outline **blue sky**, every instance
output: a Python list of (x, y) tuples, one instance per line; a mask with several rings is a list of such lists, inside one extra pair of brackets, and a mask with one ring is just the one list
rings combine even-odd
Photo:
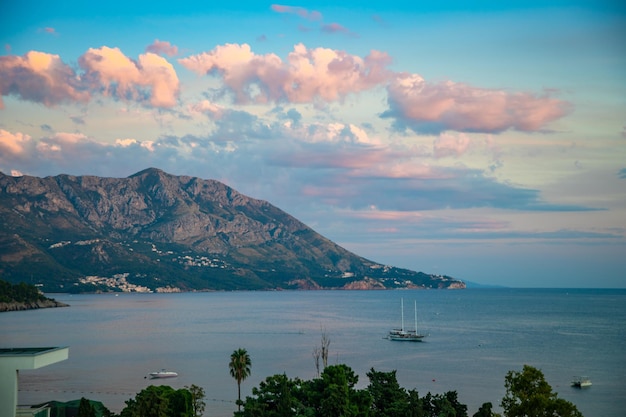
[(213, 2), (123, 2), (115, 0), (105, 4), (68, 1), (57, 4), (41, 1), (3, 2), (0, 8), (0, 170), (6, 174), (45, 176), (61, 174), (125, 177), (150, 166), (175, 174), (217, 179), (249, 196), (269, 201), (349, 250), (378, 262), (488, 284), (525, 287), (626, 287), (626, 59), (622, 40), (626, 38), (626, 7), (619, 2), (600, 1), (366, 2), (239, 3)]

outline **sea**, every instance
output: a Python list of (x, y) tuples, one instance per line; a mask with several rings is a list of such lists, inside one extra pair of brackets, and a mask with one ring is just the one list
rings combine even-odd
[[(418, 390), (420, 396), (455, 391), (471, 417), (484, 402), (492, 402), (495, 412), (503, 412), (499, 404), (505, 393), (505, 375), (510, 371), (520, 372), (525, 364), (540, 369), (557, 396), (573, 403), (585, 417), (622, 417), (626, 408), (626, 290), (588, 289), (532, 289), (474, 288), (459, 290), (307, 291), (221, 292), (158, 294), (119, 293), (99, 294), (47, 294), (71, 307), (0, 313), (0, 347), (69, 347), (69, 359), (40, 369), (19, 371), (18, 404), (36, 404), (51, 400), (66, 401), (83, 397), (103, 402), (112, 412), (119, 413), (126, 401), (151, 384), (165, 384), (177, 389), (194, 384), (205, 389), (206, 416), (227, 417), (236, 410), (237, 385), (227, 369), (231, 353), (240, 347), (247, 350), (251, 359), (251, 374), (242, 384), (242, 398), (268, 376), (285, 373), (290, 378), (312, 379), (318, 376), (313, 351), (321, 345), (322, 333), (330, 340), (328, 364), (347, 364), (359, 377), (358, 388), (368, 387), (367, 371), (395, 371), (401, 387)], [(405, 328), (415, 327), (414, 307), (417, 303), (418, 331), (429, 334), (422, 343), (392, 341), (385, 338), (389, 330), (401, 326), (401, 302), (404, 306)], [(164, 369), (179, 373), (177, 379), (149, 380), (148, 373)], [(593, 381), (593, 386), (581, 389), (570, 387), (573, 377), (585, 375)]]

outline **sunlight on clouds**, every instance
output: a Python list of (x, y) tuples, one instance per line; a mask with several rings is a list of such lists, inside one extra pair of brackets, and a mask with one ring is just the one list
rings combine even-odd
[(173, 66), (166, 60), (160, 56), (150, 52), (140, 55), (137, 63), (127, 57), (117, 48), (104, 47), (100, 48), (91, 48), (78, 59), (79, 65), (86, 73), (79, 74), (62, 62), (59, 56), (36, 51), (30, 51), (22, 57), (14, 56), (0, 56), (0, 110), (3, 106), (1, 96), (14, 95), (33, 102), (42, 102), (46, 107), (65, 102), (88, 102), (91, 98), (90, 91), (98, 92), (124, 100), (135, 100), (139, 102), (146, 102), (157, 107), (171, 107), (176, 104), (179, 91), (179, 81)]
[(60, 132), (55, 134), (52, 138), (55, 141), (59, 143), (74, 144), (78, 143), (87, 139), (86, 135), (79, 133), (74, 133)]
[(367, 90), (385, 81), (388, 72), (383, 68), (390, 63), (390, 59), (386, 54), (374, 51), (364, 59), (347, 53), (326, 48), (307, 49), (303, 44), (297, 44), (289, 54), (286, 63), (275, 54), (255, 55), (248, 44), (227, 44), (218, 46), (211, 51), (177, 60), (185, 67), (201, 75), (210, 74), (216, 71), (222, 76), (225, 84), (235, 95), (236, 102), (240, 103), (278, 101), (287, 101), (295, 103), (311, 102), (317, 99), (332, 101), (340, 99), (348, 94)]
[(100, 48), (91, 48), (79, 58), (79, 65), (86, 71), (85, 79), (89, 81), (93, 89), (101, 88), (102, 93), (126, 100), (132, 100), (143, 101), (141, 87), (150, 88), (151, 95), (148, 100), (151, 105), (158, 107), (170, 107), (176, 104), (179, 87), (179, 81), (173, 66), (162, 57), (150, 52), (140, 55), (138, 63), (134, 62), (126, 56), (117, 48), (111, 48), (104, 46)]
[(539, 96), (528, 93), (508, 93), (504, 91), (483, 89), (470, 86), (466, 84), (447, 81), (436, 83), (428, 83), (420, 75), (403, 73), (397, 75), (388, 88), (389, 94), (388, 98), (390, 109), (382, 116), (394, 118), (399, 128), (407, 127), (419, 133), (437, 133), (449, 130), (465, 132), (483, 132), (498, 133), (510, 129), (529, 132), (543, 129), (547, 124), (568, 114), (571, 110), (571, 105), (566, 102), (551, 98), (549, 93)]
[(13, 95), (32, 102), (40, 102), (48, 106), (70, 101), (85, 102), (90, 99), (89, 93), (79, 89), (79, 83), (75, 76), (74, 71), (67, 65), (62, 62), (59, 56), (36, 51), (31, 51), (21, 57), (17, 56), (0, 56), (0, 110), (4, 108), (2, 96)]
[(151, 152), (155, 152), (155, 146), (154, 148), (155, 142), (153, 141), (138, 141), (134, 139), (129, 138), (125, 139), (115, 139), (115, 145), (120, 147), (127, 148), (133, 146), (139, 146), (146, 149)]
[(178, 55), (178, 50), (177, 46), (171, 45), (170, 42), (164, 41), (160, 41), (159, 39), (155, 39), (155, 41), (150, 45), (146, 47), (146, 52), (150, 52), (156, 54), (163, 55), (174, 56)]
[(342, 123), (335, 122), (324, 125), (320, 124), (296, 126), (292, 124), (283, 125), (292, 131), (291, 135), (295, 138), (300, 138), (305, 141), (312, 143), (335, 142), (349, 143), (375, 146), (382, 145), (382, 141), (378, 138), (369, 136), (366, 131), (352, 124), (347, 125)]
[(0, 150), (2, 151), (0, 154), (0, 158), (4, 159), (4, 154), (7, 154), (7, 156), (17, 157), (26, 153), (26, 147), (30, 145), (31, 141), (31, 137), (28, 135), (19, 132), (14, 134), (6, 130), (0, 129)]

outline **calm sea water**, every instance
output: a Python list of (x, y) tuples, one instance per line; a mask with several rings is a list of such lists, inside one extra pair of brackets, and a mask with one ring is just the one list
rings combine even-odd
[[(520, 371), (525, 363), (540, 369), (558, 396), (574, 403), (586, 417), (622, 417), (626, 408), (626, 290), (471, 289), (454, 291), (345, 291), (155, 294), (51, 295), (72, 307), (0, 314), (0, 347), (49, 346), (69, 346), (69, 359), (42, 369), (20, 372), (19, 404), (30, 404), (51, 400), (69, 400), (85, 397), (103, 402), (111, 411), (120, 412), (125, 401), (150, 384), (164, 383), (176, 388), (194, 384), (205, 388), (207, 400), (206, 416), (233, 416), (237, 388), (227, 369), (231, 351), (243, 346), (252, 358), (252, 375), (242, 383), (242, 396), (250, 395), (251, 389), (268, 376), (284, 372), (290, 377), (315, 378), (316, 372), (312, 351), (320, 342), (322, 328), (330, 339), (330, 363), (347, 363), (358, 375), (361, 389), (369, 384), (365, 373), (371, 368), (381, 371), (396, 370), (401, 386), (419, 391), (421, 395), (456, 390), (471, 415), (487, 400), (500, 412), (499, 402), (505, 394), (504, 377), (509, 370)], [(413, 327), (413, 302), (417, 300), (419, 328), (430, 335), (423, 343), (394, 342), (384, 339), (387, 330), (400, 325), (400, 299), (405, 303), (405, 325)], [(164, 368), (179, 372), (179, 378), (159, 381), (146, 379), (147, 373)], [(582, 390), (569, 387), (574, 375), (588, 375), (594, 386)]]

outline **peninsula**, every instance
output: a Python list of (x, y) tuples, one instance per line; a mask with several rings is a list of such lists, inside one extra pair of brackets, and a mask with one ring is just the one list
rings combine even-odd
[(42, 308), (67, 307), (68, 305), (44, 296), (35, 286), (23, 283), (13, 285), (0, 279), (0, 312), (36, 309)]

